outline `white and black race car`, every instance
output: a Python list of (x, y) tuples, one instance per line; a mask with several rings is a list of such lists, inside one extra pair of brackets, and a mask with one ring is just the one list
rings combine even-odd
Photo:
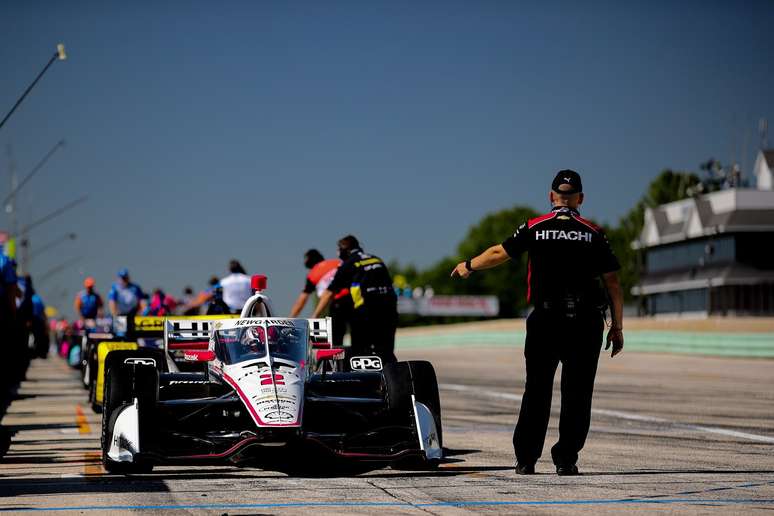
[[(436, 464), (442, 457), (441, 409), (435, 372), (430, 362), (414, 361), (383, 364), (378, 357), (344, 357), (344, 350), (330, 348), (331, 319), (280, 319), (254, 309), (248, 301), (241, 318), (209, 322), (167, 319), (163, 355), (145, 350), (111, 352), (107, 359), (102, 430), (102, 460), (106, 471), (118, 473), (147, 472), (157, 464), (240, 463), (289, 472), (307, 470), (316, 465), (322, 470), (333, 461), (308, 460), (312, 457), (336, 458), (338, 463), (361, 463), (365, 461), (423, 468)], [(199, 366), (199, 370), (178, 367), (181, 352), (184, 361)]]

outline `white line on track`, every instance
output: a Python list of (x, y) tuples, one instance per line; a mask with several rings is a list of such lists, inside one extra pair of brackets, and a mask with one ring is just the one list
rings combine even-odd
[[(678, 428), (694, 431), (718, 434), (761, 442), (774, 444), (774, 438), (750, 433), (720, 428), (681, 423), (662, 418), (612, 410), (600, 409), (592, 409), (592, 413), (626, 420), (665, 424)], [(444, 390), (462, 392), (468, 392), (474, 395), (484, 396), (494, 398), (521, 401), (522, 397), (521, 395), (492, 391), (488, 389), (458, 384), (439, 384), (439, 389)]]

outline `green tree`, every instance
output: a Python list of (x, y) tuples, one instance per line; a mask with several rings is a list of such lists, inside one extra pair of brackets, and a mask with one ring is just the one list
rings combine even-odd
[(463, 260), (477, 255), (490, 246), (500, 243), (515, 232), (517, 226), (538, 215), (532, 208), (521, 206), (516, 206), (512, 208), (488, 214), (477, 224), (469, 229), (466, 236), (459, 245), (455, 256), (446, 257), (428, 269), (420, 272), (414, 279), (413, 284), (421, 286), (431, 285), (437, 294), (482, 295), (497, 295), (500, 303), (500, 317), (514, 317), (527, 307), (526, 296), (527, 257), (523, 256), (516, 260), (512, 260), (501, 266), (481, 273), (474, 273), (466, 280), (450, 277), (450, 273), (456, 264)]

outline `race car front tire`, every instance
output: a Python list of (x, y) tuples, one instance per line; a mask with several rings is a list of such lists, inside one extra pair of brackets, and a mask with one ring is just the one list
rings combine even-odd
[(414, 392), (416, 400), (427, 406), (433, 414), (438, 435), (438, 439), (441, 446), (443, 445), (441, 408), (437, 378), (433, 367), (431, 363), (427, 361), (409, 361)]
[(120, 462), (112, 460), (108, 455), (116, 421), (120, 413), (120, 408), (133, 403), (137, 399), (141, 443), (147, 435), (146, 430), (150, 422), (158, 391), (158, 374), (155, 368), (125, 364), (123, 360), (130, 357), (120, 356), (128, 352), (115, 352), (119, 353), (106, 362), (106, 366), (102, 416), (102, 431), (101, 440), (103, 468), (109, 473), (124, 474), (132, 474), (149, 473), (153, 468), (152, 464), (145, 462)]
[[(401, 421), (409, 420), (413, 423), (413, 408), (410, 395), (415, 395), (416, 401), (423, 403), (431, 412), (435, 421), (439, 442), (442, 446), (442, 434), (440, 404), (436, 375), (432, 363), (425, 361), (405, 361), (385, 365), (383, 372), (385, 383), (388, 406), (392, 416)], [(419, 470), (434, 469), (439, 463), (438, 459), (429, 460), (422, 456), (413, 456), (398, 461), (391, 466), (396, 469), (409, 470)]]

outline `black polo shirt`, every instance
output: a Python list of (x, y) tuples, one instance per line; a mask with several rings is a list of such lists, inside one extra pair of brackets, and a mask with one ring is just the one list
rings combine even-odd
[(327, 289), (335, 293), (348, 288), (356, 310), (376, 304), (381, 305), (385, 303), (396, 303), (396, 296), (389, 271), (384, 263), (380, 258), (366, 253), (361, 249), (354, 249), (349, 256), (339, 267), (334, 278)]
[(529, 257), (528, 288), (527, 299), (537, 305), (544, 302), (558, 301), (569, 296), (596, 303), (600, 294), (599, 278), (602, 274), (619, 270), (620, 266), (602, 229), (584, 218), (574, 208), (556, 207), (551, 212), (528, 221), (521, 225), (514, 234), (502, 243), (506, 253), (512, 258), (516, 258), (526, 251)]

